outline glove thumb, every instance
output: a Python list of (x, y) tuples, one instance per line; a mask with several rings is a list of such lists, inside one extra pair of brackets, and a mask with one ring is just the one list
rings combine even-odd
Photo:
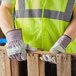
[(33, 51), (37, 51), (37, 48), (33, 47), (32, 47), (28, 44), (25, 45), (25, 46), (27, 50)]

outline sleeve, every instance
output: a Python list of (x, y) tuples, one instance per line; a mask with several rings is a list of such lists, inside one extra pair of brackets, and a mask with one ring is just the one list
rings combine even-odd
[(5, 1), (14, 5), (15, 5), (16, 1), (17, 0), (2, 0)]

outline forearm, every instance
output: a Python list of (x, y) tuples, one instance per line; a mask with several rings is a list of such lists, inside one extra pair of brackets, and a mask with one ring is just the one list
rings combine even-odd
[(73, 41), (76, 37), (76, 19), (73, 19), (71, 23), (70, 23), (68, 27), (64, 33), (65, 34), (72, 38)]
[[(14, 27), (12, 26), (14, 26), (13, 22), (12, 13), (11, 11), (13, 10), (11, 10), (3, 4), (0, 6), (0, 26), (4, 34), (5, 34), (9, 31), (14, 29)], [(5, 2), (5, 4), (6, 4), (6, 3)]]
[(73, 14), (73, 19), (64, 33), (65, 34), (72, 38), (73, 41), (76, 37), (76, 2), (75, 4)]

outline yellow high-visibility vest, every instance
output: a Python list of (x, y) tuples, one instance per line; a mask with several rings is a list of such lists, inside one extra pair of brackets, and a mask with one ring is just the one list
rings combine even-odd
[[(50, 49), (61, 35), (63, 35), (64, 32), (68, 26), (70, 21), (71, 21), (72, 17), (73, 9), (75, 1), (76, 0), (16, 0), (15, 11), (15, 25), (17, 29), (21, 28), (22, 30), (23, 38), (25, 43), (29, 43), (30, 45), (30, 46), (38, 48), (41, 48), (49, 51)], [(76, 44), (76, 40), (75, 40), (71, 42), (66, 49), (67, 51), (65, 52), (76, 53), (76, 46), (75, 48)], [(13, 3), (15, 3), (14, 1)]]

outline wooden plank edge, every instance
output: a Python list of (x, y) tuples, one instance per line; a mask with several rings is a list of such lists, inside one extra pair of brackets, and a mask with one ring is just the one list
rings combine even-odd
[[(53, 56), (57, 56), (55, 55), (50, 52), (46, 51), (42, 51), (39, 49), (36, 51), (28, 51), (29, 55), (30, 53), (33, 54), (37, 54), (44, 55), (49, 54)], [(76, 53), (59, 53), (62, 54), (67, 54), (72, 56), (72, 59), (76, 59)], [(0, 50), (6, 50), (7, 46), (0, 46)]]
[(0, 46), (0, 50), (6, 50), (7, 47), (5, 46)]

